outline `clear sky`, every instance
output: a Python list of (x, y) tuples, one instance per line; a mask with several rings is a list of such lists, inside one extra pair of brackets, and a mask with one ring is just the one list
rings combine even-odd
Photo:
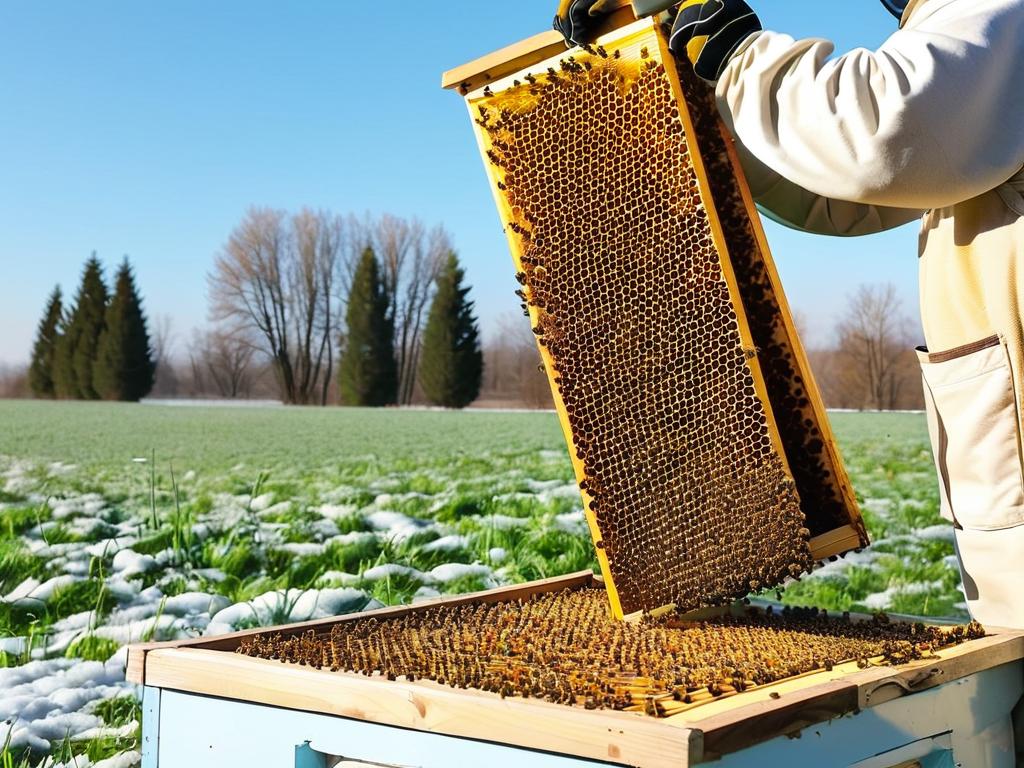
[[(556, 0), (527, 0), (483, 4), (475, 0), (389, 4), (338, 0), (180, 0), (164, 3), (67, 1), (3, 3), (0, 17), (0, 364), (25, 361), (46, 296), (56, 282), (73, 294), (82, 262), (95, 249), (111, 270), (125, 253), (132, 258), (150, 315), (171, 315), (179, 341), (206, 319), (205, 276), (219, 247), (249, 205), (325, 207), (338, 212), (390, 212), (448, 226), (466, 265), (485, 331), (500, 314), (518, 309), (510, 259), (461, 99), (439, 88), (441, 71), (548, 28)], [(807, 319), (813, 337), (825, 337), (846, 297), (859, 282), (894, 281), (911, 311), (916, 312), (916, 226), (862, 240), (812, 238), (769, 224), (769, 236), (792, 303)], [(897, 26), (877, 0), (823, 3), (806, 0), (773, 0), (758, 7), (766, 26), (800, 36), (830, 37), (841, 51), (857, 46), (875, 47)]]

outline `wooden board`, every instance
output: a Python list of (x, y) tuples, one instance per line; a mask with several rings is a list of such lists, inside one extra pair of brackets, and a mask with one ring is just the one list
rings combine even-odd
[(350, 718), (430, 732), (477, 739), (631, 765), (666, 767), (684, 765), (693, 758), (693, 733), (689, 728), (671, 728), (642, 715), (570, 709), (553, 704), (501, 697), (476, 691), (463, 691), (427, 682), (382, 684), (380, 679), (341, 673), (326, 673), (299, 666), (215, 651), (185, 648), (151, 650), (146, 663), (148, 685)]
[(674, 768), (736, 751), (777, 736), (797, 733), (806, 726), (884, 703), (1024, 658), (1024, 633), (1008, 631), (939, 652), (938, 657), (898, 667), (858, 668), (856, 664), (846, 664), (717, 700), (679, 715), (659, 720), (641, 714), (587, 710), (534, 700), (507, 698), (480, 691), (454, 689), (427, 681), (407, 682), (315, 669), (233, 654), (242, 638), (261, 633), (296, 633), (373, 616), (399, 616), (431, 605), (520, 599), (535, 594), (600, 586), (592, 574), (584, 573), (470, 595), (277, 628), (250, 630), (228, 636), (131, 647), (129, 653), (130, 680), (149, 686), (344, 717), (429, 732), (482, 740), (627, 765)]

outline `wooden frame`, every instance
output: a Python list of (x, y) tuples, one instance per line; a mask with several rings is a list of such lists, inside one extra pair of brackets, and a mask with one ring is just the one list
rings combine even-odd
[(808, 726), (935, 687), (1024, 657), (1024, 633), (1008, 631), (942, 651), (936, 657), (899, 667), (859, 669), (853, 663), (750, 690), (659, 721), (642, 714), (589, 710), (481, 692), (454, 689), (427, 681), (408, 682), (321, 670), (234, 654), (243, 638), (265, 633), (297, 634), (312, 629), (325, 630), (335, 623), (405, 615), (433, 605), (516, 600), (536, 594), (602, 586), (589, 571), (572, 575), (469, 595), (269, 629), (250, 630), (220, 637), (130, 646), (128, 660), (128, 681), (152, 687), (226, 698), (534, 749), (625, 765), (665, 768), (691, 765), (783, 735), (793, 735)]
[[(481, 57), (444, 73), (442, 77), (442, 89), (458, 89), (464, 94), (549, 58), (564, 53), (566, 46), (562, 35), (556, 31), (550, 30)], [(606, 5), (614, 11), (594, 30), (596, 35), (606, 34), (632, 21), (661, 13), (676, 4), (679, 0), (612, 0)]]
[[(700, 188), (700, 195), (709, 211), (708, 221), (738, 320), (743, 349), (754, 351), (747, 358), (757, 395), (764, 408), (775, 447), (789, 477), (798, 478), (788, 465), (791, 453), (807, 443), (795, 438), (794, 417), (801, 426), (808, 419), (815, 423), (820, 441), (821, 465), (828, 480), (815, 487), (829, 488), (831, 512), (807, 526), (813, 530), (809, 548), (813, 560), (821, 561), (868, 545), (868, 536), (821, 399), (796, 329), (755, 207), (732, 144), (715, 113), (715, 121), (724, 143), (725, 169), (719, 157), (717, 172), (735, 180), (732, 195), (737, 196), (749, 239), (757, 253), (756, 261), (779, 318), (769, 340), (792, 361), (794, 381), (802, 382), (808, 404), (784, 415), (789, 424), (788, 437), (783, 439), (757, 349), (767, 332), (762, 320), (758, 335), (752, 332), (741, 288), (733, 269), (729, 243), (720, 220), (720, 200), (705, 169), (703, 143), (688, 139), (688, 147)], [(476, 107), (488, 104), (491, 96), (517, 86), (530, 73), (557, 70), (567, 50), (557, 33), (545, 33), (446, 73), (442, 81), (448, 87), (459, 87), (474, 119)], [(693, 96), (694, 86), (684, 88), (657, 19), (633, 20), (633, 13), (623, 7), (611, 23), (612, 29), (596, 39), (594, 44), (621, 50), (622, 61), (638, 61), (657, 46), (659, 60), (665, 65), (687, 137), (697, 136), (692, 109), (706, 114), (714, 109)], [(515, 217), (503, 195), (500, 177), (487, 161), (491, 148), (485, 128), (475, 132), (501, 220), (514, 221)], [(572, 431), (564, 402), (550, 372), (557, 369), (546, 346), (538, 347), (549, 376), (554, 402), (567, 443), (572, 444)], [(614, 614), (622, 618), (625, 614), (606, 553), (599, 545), (597, 554)], [(594, 542), (602, 539), (590, 496), (583, 491), (584, 511)], [(523, 272), (520, 260), (523, 246), (512, 227), (505, 230), (517, 270)], [(578, 481), (585, 480), (583, 464), (570, 449), (570, 456)], [(801, 503), (809, 521), (813, 519), (814, 504)], [(539, 312), (530, 306), (531, 324), (538, 326)], [(585, 58), (585, 52), (573, 51), (574, 56)]]

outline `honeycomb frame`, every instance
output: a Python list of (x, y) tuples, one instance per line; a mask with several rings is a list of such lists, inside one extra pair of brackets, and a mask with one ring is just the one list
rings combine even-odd
[[(526, 302), (583, 499), (584, 509), (615, 617), (672, 608), (688, 610), (723, 603), (809, 570), (813, 562), (867, 545), (867, 536), (790, 315), (738, 162), (720, 126), (708, 89), (675, 66), (659, 22), (645, 19), (601, 37), (587, 50), (576, 49), (524, 64), (522, 70), (465, 93), (477, 137)], [(578, 85), (576, 96), (585, 101), (590, 87), (608, 73), (619, 78), (620, 95), (638, 116), (649, 107), (651, 87), (672, 111), (660, 139), (676, 139), (676, 150), (688, 160), (690, 177), (679, 187), (691, 186), (690, 216), (717, 256), (717, 274), (695, 276), (725, 293), (735, 315), (725, 319), (733, 344), (730, 354), (742, 356), (743, 382), (732, 360), (733, 390), (751, 391), (747, 409), (764, 430), (753, 439), (771, 441), (770, 455), (762, 458), (768, 470), (747, 467), (746, 494), (764, 491), (777, 499), (778, 509), (752, 512), (746, 528), (725, 537), (731, 547), (723, 556), (701, 559), (681, 577), (674, 564), (659, 574), (657, 562), (677, 563), (681, 548), (658, 551), (659, 541), (683, 537), (685, 553), (695, 549), (688, 539), (703, 523), (695, 514), (630, 543), (630, 557), (623, 554), (629, 533), (610, 531), (619, 523), (612, 514), (598, 510), (611, 495), (593, 465), (601, 460), (582, 437), (579, 401), (566, 382), (569, 356), (558, 353), (559, 343), (579, 330), (565, 310), (567, 294), (545, 296), (538, 274), (547, 270), (533, 258), (538, 208), (524, 212), (522, 189), (511, 189), (509, 166), (530, 155), (528, 143), (516, 140), (516, 120), (528, 123), (562, 87)], [(780, 526), (776, 541), (758, 551), (754, 541), (765, 527)], [(703, 478), (705, 489), (715, 485), (731, 467), (721, 463)], [(718, 500), (718, 512), (726, 513), (734, 487)], [(543, 163), (534, 163), (529, 172), (541, 175)], [(622, 114), (622, 102), (610, 104)], [(722, 533), (724, 522), (710, 533)], [(543, 134), (532, 143), (545, 144)]]

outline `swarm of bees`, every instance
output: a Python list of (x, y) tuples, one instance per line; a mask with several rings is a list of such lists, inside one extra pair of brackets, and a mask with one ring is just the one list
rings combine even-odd
[(700, 704), (815, 670), (827, 670), (840, 663), (856, 661), (862, 666), (901, 663), (930, 656), (937, 649), (985, 635), (979, 624), (944, 629), (886, 621), (883, 617), (857, 622), (812, 610), (761, 611), (750, 607), (742, 617), (731, 616), (694, 623), (672, 616), (629, 623), (611, 619), (604, 590), (587, 589), (536, 596), (526, 601), (429, 607), (396, 618), (363, 618), (337, 623), (327, 632), (291, 636), (263, 634), (243, 640), (239, 653), (339, 672), (350, 672), (405, 681), (428, 680), (456, 688), (485, 690), (506, 697), (529, 697), (567, 705), (643, 712), (656, 717), (675, 715)]
[(552, 361), (547, 371), (556, 387), (571, 430), (571, 450), (582, 465), (586, 484), (584, 501), (595, 519), (621, 609), (626, 614), (672, 604), (688, 610), (727, 602), (750, 592), (752, 583), (768, 589), (813, 567), (809, 543), (812, 533), (757, 388), (735, 306), (669, 74), (652, 46), (636, 58), (603, 49), (581, 50), (546, 71), (521, 76), (521, 83), (473, 101), (480, 114), (479, 128), (507, 215), (506, 229), (517, 245), (521, 296), (535, 334)]

